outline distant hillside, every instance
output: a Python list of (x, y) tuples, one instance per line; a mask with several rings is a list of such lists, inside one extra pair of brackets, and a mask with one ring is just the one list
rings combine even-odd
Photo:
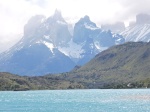
[(49, 75), (34, 77), (24, 77), (13, 75), (6, 73), (0, 73), (0, 90), (20, 90), (41, 89), (80, 89), (85, 88), (83, 89), (111, 88), (141, 88), (150, 87), (150, 41), (149, 43), (143, 42), (128, 42), (128, 43), (120, 45), (115, 46), (108, 49), (95, 56), (91, 61), (84, 66), (80, 67), (75, 67), (71, 72), (54, 75)]
[(59, 79), (55, 76), (54, 78), (51, 74), (51, 77), (48, 77), (44, 76), (46, 77), (41, 76), (35, 77), (27, 77), (19, 76), (8, 73), (1, 72), (0, 75), (0, 90), (4, 91), (9, 90), (18, 91), (33, 90), (37, 90), (54, 89), (70, 89), (75, 88), (73, 89), (78, 88), (79, 89), (83, 88), (83, 85), (79, 84), (75, 82), (72, 82)]
[(149, 86), (148, 81), (150, 77), (150, 43), (138, 42), (129, 42), (125, 44), (112, 47), (109, 49), (104, 51), (99, 54), (93, 59), (88, 63), (84, 66), (71, 73), (70, 73), (65, 77), (63, 77), (73, 81), (81, 82), (89, 88), (102, 88), (106, 86), (110, 86), (110, 88), (114, 87), (114, 85), (118, 85), (122, 87), (119, 88), (124, 88), (128, 86), (132, 86), (129, 84), (133, 83), (133, 85), (138, 87), (144, 84), (145, 82), (145, 86)]

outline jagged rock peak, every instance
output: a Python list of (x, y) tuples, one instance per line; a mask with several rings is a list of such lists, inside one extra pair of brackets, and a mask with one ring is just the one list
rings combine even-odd
[(60, 11), (57, 9), (56, 9), (53, 15), (53, 18), (57, 20), (63, 19), (61, 12), (62, 11)]
[(44, 15), (37, 15), (33, 16), (30, 18), (25, 26), (28, 25), (33, 26), (31, 27), (36, 26), (42, 23), (46, 18)]
[(34, 32), (41, 24), (42, 23), (46, 20), (46, 17), (43, 15), (34, 15), (36, 16), (32, 16), (24, 27), (24, 35), (28, 36), (29, 34), (30, 36), (31, 32)]
[(79, 20), (77, 24), (85, 24), (85, 23), (95, 27), (97, 27), (95, 23), (91, 21), (89, 16), (85, 15), (84, 17)]
[(62, 16), (61, 11), (60, 11), (56, 9), (53, 15), (47, 18), (46, 22), (49, 23), (61, 22), (62, 24), (62, 22), (66, 24), (66, 22)]
[(56, 9), (54, 13), (54, 15), (60, 15), (61, 17), (61, 11), (57, 9)]
[(85, 15), (83, 19), (87, 21), (90, 21), (90, 17), (87, 15)]
[(35, 19), (37, 21), (42, 20), (46, 18), (44, 15), (34, 15), (36, 16), (32, 16), (29, 20), (28, 22), (33, 22), (34, 21), (35, 23)]
[(79, 20), (79, 21), (86, 22), (91, 22), (90, 19), (90, 17), (86, 15), (84, 17)]

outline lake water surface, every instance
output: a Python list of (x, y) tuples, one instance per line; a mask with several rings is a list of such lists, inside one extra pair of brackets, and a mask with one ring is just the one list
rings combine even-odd
[(0, 94), (0, 112), (150, 112), (150, 89), (107, 89), (100, 89), (98, 90), (54, 90), (34, 91), (1, 91)]

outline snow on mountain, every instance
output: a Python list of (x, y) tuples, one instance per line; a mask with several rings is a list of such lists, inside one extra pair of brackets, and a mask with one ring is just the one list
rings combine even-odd
[(92, 25), (89, 25), (86, 23), (84, 24), (85, 28), (92, 30), (94, 30), (101, 29), (97, 27)]
[(150, 40), (150, 15), (146, 14), (139, 14), (136, 16), (136, 20), (133, 24), (133, 21), (132, 24), (123, 31), (120, 33), (124, 37), (126, 41), (133, 41), (135, 42), (140, 41), (149, 42)]
[(100, 45), (98, 41), (95, 41), (94, 44), (95, 46), (100, 52), (107, 49), (109, 47), (104, 47), (100, 46)]
[[(89, 61), (91, 59), (97, 54), (103, 50), (108, 48), (109, 47), (114, 45), (123, 43), (124, 42), (124, 38), (120, 35), (114, 34), (110, 31), (106, 31), (102, 30), (98, 27), (96, 25), (94, 22), (92, 22), (88, 16), (86, 16), (82, 18), (75, 24), (74, 29), (73, 37), (72, 41), (80, 46), (81, 49), (77, 51), (81, 51), (76, 53), (80, 53), (80, 54), (76, 56), (79, 56), (77, 63), (78, 65), (82, 65)], [(120, 38), (120, 42), (119, 40)]]
[(111, 31), (105, 31), (96, 26), (96, 24), (89, 19), (88, 15), (82, 18), (75, 24), (72, 36), (68, 28), (68, 23), (64, 19), (59, 11), (56, 10), (53, 16), (46, 19), (44, 16), (40, 15), (35, 16), (30, 19), (24, 28), (24, 35), (20, 41), (9, 50), (1, 54), (0, 55), (0, 71), (9, 72), (21, 75), (42, 75), (50, 73), (56, 73), (67, 72), (73, 69), (75, 65), (83, 65), (95, 56), (95, 55), (111, 46), (123, 43), (125, 39), (121, 35), (112, 33)]
[[(85, 52), (84, 45), (85, 47), (85, 42), (84, 42), (80, 44), (78, 44), (74, 42), (71, 40), (72, 41), (68, 42), (67, 46), (62, 47), (58, 47), (59, 51), (60, 51), (65, 54), (65, 55), (69, 57), (76, 63), (78, 63), (78, 61), (82, 59), (83, 58), (85, 58), (83, 57), (87, 55), (83, 55)], [(109, 47), (102, 47), (100, 46), (98, 41), (95, 41), (94, 44), (89, 44), (87, 45), (91, 48), (87, 50), (89, 50), (94, 48), (95, 46), (96, 48), (98, 53), (99, 52), (100, 52), (108, 48)]]
[(53, 48), (54, 50), (54, 46), (53, 43), (49, 43), (45, 41), (43, 43), (49, 48), (52, 53), (54, 53)]
[(123, 35), (123, 37), (124, 37), (126, 41), (136, 41), (134, 42), (140, 41), (149, 42), (150, 40), (150, 24), (143, 24), (145, 25), (141, 24), (143, 25), (136, 25), (129, 27), (124, 31), (119, 34)]
[(24, 29), (24, 35), (20, 41), (8, 51), (5, 52), (0, 55), (0, 71), (9, 72), (16, 74), (23, 75), (42, 75), (50, 73), (58, 73), (65, 72), (69, 71), (74, 68), (75, 64), (70, 58), (63, 53), (58, 50), (57, 45), (61, 46), (63, 45), (71, 39), (71, 36), (68, 30), (67, 24), (63, 24), (67, 22), (65, 22), (58, 11), (56, 11), (55, 14), (47, 19), (43, 19), (43, 16), (35, 16), (31, 18), (25, 26)]
[(81, 56), (80, 53), (81, 55), (84, 51), (82, 48), (82, 47), (84, 43), (80, 44), (78, 44), (74, 42), (71, 40), (70, 40), (67, 45), (67, 46), (62, 47), (58, 47), (59, 50), (63, 53), (71, 58), (75, 58), (80, 59), (81, 57)]

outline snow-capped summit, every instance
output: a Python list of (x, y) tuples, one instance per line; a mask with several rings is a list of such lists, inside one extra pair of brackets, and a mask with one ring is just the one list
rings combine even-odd
[(69, 42), (72, 37), (68, 29), (68, 25), (64, 19), (63, 18), (61, 14), (61, 13), (56, 10), (54, 15), (48, 18), (42, 25), (40, 30), (42, 30), (42, 36), (44, 33), (45, 37), (46, 37), (52, 40), (53, 43), (57, 46), (66, 45), (66, 42)]
[(61, 11), (60, 11), (57, 9), (56, 9), (52, 17), (53, 18), (55, 18), (53, 19), (57, 21), (58, 20), (63, 20), (65, 22), (64, 18), (62, 16)]
[(52, 24), (53, 23), (54, 24), (59, 23), (57, 24), (62, 24), (66, 25), (67, 23), (62, 16), (61, 12), (56, 9), (54, 14), (48, 18), (47, 17), (46, 23), (48, 24)]
[(127, 29), (122, 32), (119, 34), (123, 35), (126, 41), (132, 41), (136, 42), (140, 41), (149, 42), (150, 40), (150, 24), (146, 24), (142, 25), (136, 25), (126, 28)]
[(84, 17), (79, 20), (76, 24), (87, 24), (89, 26), (93, 27), (97, 27), (95, 23), (91, 21), (89, 16), (85, 15)]
[(150, 40), (150, 15), (144, 14), (138, 14), (136, 17), (136, 22), (128, 27), (123, 31), (120, 33), (124, 37), (126, 41), (133, 41), (135, 42), (140, 41), (149, 42)]
[(24, 37), (28, 38), (32, 36), (37, 30), (40, 26), (42, 22), (43, 23), (45, 21), (46, 17), (42, 15), (38, 15), (31, 17), (31, 18), (24, 27)]
[(80, 19), (75, 25), (74, 28), (73, 41), (77, 43), (83, 43), (86, 39), (90, 38), (94, 38), (91, 36), (96, 36), (93, 34), (97, 34), (100, 30), (100, 28), (98, 28), (94, 22), (92, 22), (88, 16), (84, 16), (86, 17)]

